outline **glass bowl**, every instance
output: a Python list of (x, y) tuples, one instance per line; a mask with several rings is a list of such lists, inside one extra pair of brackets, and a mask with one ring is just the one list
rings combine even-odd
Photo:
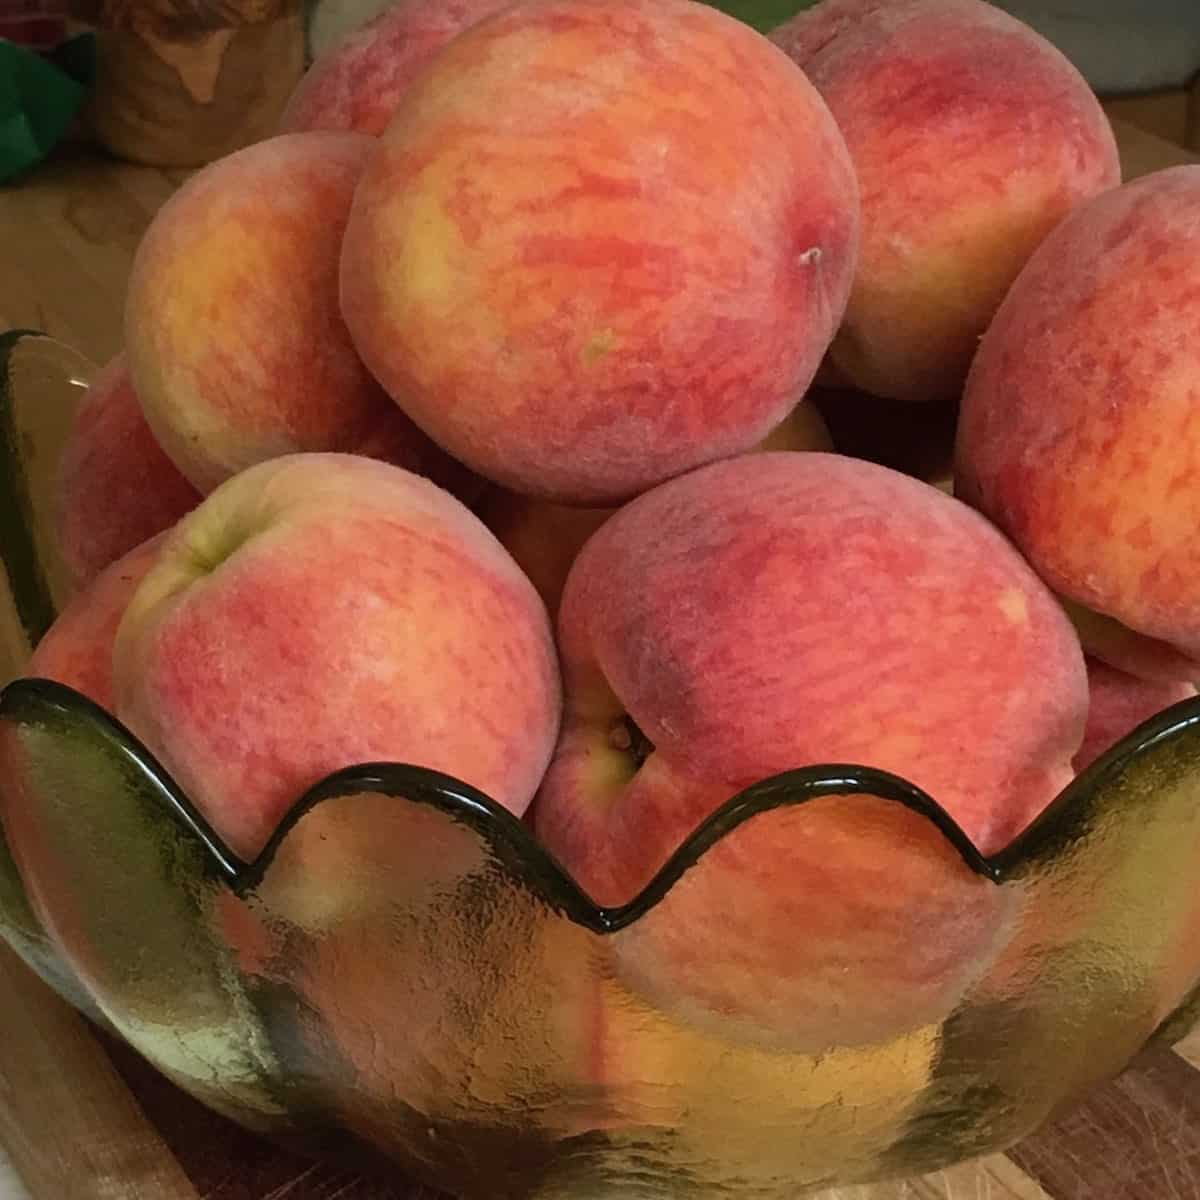
[[(315, 1152), (381, 1165), (398, 1162), (411, 1176), (457, 1195), (485, 1198), (790, 1198), (816, 1188), (922, 1173), (1008, 1147), (1131, 1061), (1149, 1042), (1181, 1038), (1200, 1012), (1200, 699), (1183, 702), (1147, 722), (1079, 777), (1013, 845), (984, 858), (933, 799), (899, 778), (856, 764), (809, 767), (764, 781), (733, 798), (685, 842), (643, 893), (617, 909), (597, 906), (518, 821), (469, 785), (413, 764), (350, 764), (299, 799), (256, 861), (240, 862), (151, 755), (112, 717), (64, 685), (16, 677), (0, 696), (0, 933), (42, 978), (192, 1095), (249, 1128)], [(645, 946), (670, 935), (687, 888), (720, 886), (711, 850), (734, 846), (745, 823), (788, 819), (799, 832), (817, 811), (823, 836), (846, 814), (829, 862), (848, 865), (812, 910), (827, 916), (858, 890), (904, 879), (904, 855), (859, 877), (854, 845), (864, 812), (884, 812), (905, 829), (906, 854), (925, 846), (944, 867), (943, 900), (952, 907), (983, 895), (1004, 914), (998, 935), (967, 969), (955, 1004), (935, 1021), (914, 1019), (874, 1042), (850, 1038), (833, 1005), (801, 1044), (785, 1033), (749, 1036), (732, 1012), (696, 1013), (646, 982)], [(50, 522), (55, 464), (91, 365), (52, 338), (15, 331), (0, 339), (0, 550), (8, 579), (10, 680), (69, 594)], [(857, 953), (852, 932), (841, 947), (839, 996), (896, 991), (876, 957)], [(936, 934), (915, 924), (892, 950), (898, 962)], [(721, 897), (734, 939), (739, 896)]]

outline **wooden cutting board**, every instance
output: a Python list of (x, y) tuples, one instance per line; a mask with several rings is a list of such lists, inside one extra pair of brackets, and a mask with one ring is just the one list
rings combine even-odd
[[(101, 1038), (0, 946), (0, 1141), (35, 1200), (431, 1200), (431, 1195), (405, 1182), (364, 1180), (284, 1154), (198, 1107), (125, 1050)], [(921, 1179), (827, 1192), (819, 1200), (1200, 1200), (1200, 1038), (1199, 1034), (1173, 1050), (1150, 1053), (1088, 1101), (1008, 1153)], [(36, 328), (57, 336), (99, 363), (118, 350), (125, 285), (133, 252), (149, 219), (184, 175), (118, 164), (72, 148), (0, 194), (0, 327)], [(1117, 128), (1127, 178), (1193, 159), (1184, 150), (1123, 124)], [(0, 683), (18, 669), (13, 657), (17, 641), (0, 578)]]

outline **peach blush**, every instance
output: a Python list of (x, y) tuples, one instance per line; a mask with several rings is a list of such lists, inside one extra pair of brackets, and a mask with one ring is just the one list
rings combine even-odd
[(513, 0), (400, 0), (326, 50), (305, 73), (288, 103), (281, 121), (281, 133), (317, 130), (350, 131), (378, 136), (382, 134), (411, 82), (446, 43), (477, 21), (510, 4)]
[(292, 455), (250, 468), (217, 490), (173, 531), (122, 620), (114, 656), (118, 716), (151, 748), (238, 854), (252, 857), (305, 790), (338, 769), (366, 762), (395, 761), (444, 771), (482, 790), (519, 815), (539, 784), (559, 727), (560, 697), (557, 665), (546, 611), (530, 583), (476, 517), (441, 489), (409, 472), (355, 455)]
[(1200, 166), (1189, 165), (1156, 172), (1092, 200), (1072, 214), (1044, 242), (1013, 285), (980, 346), (963, 399), (955, 463), (961, 494), (1000, 526), (1052, 589), (1074, 604), (1108, 620), (1081, 623), (1089, 651), (1126, 670), (1142, 673), (1138, 660), (1149, 658), (1159, 678), (1175, 664), (1177, 680), (1192, 681), (1200, 654), (1200, 547), (1194, 534), (1200, 522), (1200, 378), (1188, 316), (1200, 296)]
[(1195, 696), (1197, 688), (1191, 683), (1144, 680), (1117, 670), (1093, 658), (1088, 658), (1089, 704), (1088, 718), (1082, 745), (1073, 761), (1074, 769), (1080, 772), (1143, 723), (1176, 703)]
[(337, 308), (337, 268), (342, 236), (355, 187), (376, 140), (362, 134), (317, 132), (276, 136), (221, 159), (191, 177), (161, 209), (142, 240), (133, 265), (126, 310), (127, 353), (134, 384), (151, 429), (183, 474), (204, 494), (247, 466), (292, 452), (330, 450), (355, 452), (381, 438), (401, 465), (415, 465), (437, 451), (394, 407), (359, 360)]
[(583, 507), (613, 504), (698, 464), (750, 449), (779, 424), (808, 385), (844, 310), (857, 246), (858, 189), (841, 135), (820, 98), (798, 69), (756, 32), (708, 6), (681, 0), (535, 0), (506, 9), (449, 42), (407, 95), (362, 176), (346, 231), (341, 272), (342, 310), (360, 354), (394, 399), (443, 449), (509, 490)]
[(111, 713), (116, 709), (113, 688), (113, 648), (120, 622), (137, 588), (157, 559), (163, 538), (159, 536), (149, 540), (100, 572), (86, 588), (73, 598), (35, 648), (25, 672), (28, 677), (49, 679), (69, 686)]
[(200, 496), (161, 449), (144, 418), (131, 381), (124, 354), (115, 357), (97, 373), (80, 404), (61, 457), (56, 484), (55, 522), (60, 553), (77, 587), (83, 587), (102, 570), (151, 537), (167, 529), (200, 502)]
[[(697, 470), (648, 492), (609, 518), (585, 545), (567, 580), (558, 622), (566, 699), (563, 733), (534, 808), (537, 834), (598, 901), (614, 905), (632, 899), (707, 816), (745, 787), (793, 768), (824, 763), (862, 764), (898, 774), (932, 794), (984, 854), (1006, 846), (1070, 780), (1087, 710), (1086, 676), (1078, 639), (1054, 598), (1004, 537), (974, 511), (930, 486), (871, 463), (818, 452), (747, 455)], [(736, 1014), (747, 1027), (804, 1041), (825, 1035), (874, 1041), (949, 1013), (994, 946), (1005, 916), (1000, 890), (973, 873), (931, 823), (881, 801), (859, 798), (753, 818), (677, 895), (672, 917), (631, 935), (630, 978), (690, 1016)], [(700, 959), (729, 966), (706, 973)]]
[[(552, 619), (556, 619), (566, 576), (583, 545), (615, 509), (611, 507), (582, 507), (561, 505), (493, 487), (485, 492), (476, 511), (529, 577), (542, 598)], [(763, 441), (759, 450), (832, 450), (830, 435), (817, 409), (808, 402), (799, 403), (786, 420)]]
[(984, 0), (824, 0), (775, 30), (771, 36), (808, 75), (829, 106), (844, 135), (862, 187), (862, 246), (846, 317), (830, 351), (831, 364), (846, 383), (867, 392), (906, 401), (957, 398), (978, 341), (1018, 272), (1040, 241), (1079, 203), (1121, 182), (1117, 148), (1108, 120), (1084, 78), (1056, 47), (1029, 27)]

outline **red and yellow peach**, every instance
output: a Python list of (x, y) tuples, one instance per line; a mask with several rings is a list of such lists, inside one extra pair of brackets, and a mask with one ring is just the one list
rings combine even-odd
[(513, 0), (398, 0), (365, 25), (352, 31), (320, 55), (306, 72), (289, 101), (281, 121), (281, 131), (339, 130), (381, 135), (411, 82), (449, 40), (486, 16), (510, 4)]
[(355, 452), (380, 440), (398, 465), (417, 467), (444, 457), (392, 404), (357, 357), (338, 310), (337, 270), (342, 234), (358, 178), (375, 140), (363, 134), (315, 132), (277, 136), (217, 161), (190, 179), (163, 207), (145, 235), (134, 261), (126, 310), (127, 353), (134, 384), (150, 426), (165, 451), (196, 488), (205, 493), (245, 467), (292, 452), (329, 450)]
[(956, 455), (959, 493), (1004, 529), (1051, 588), (1081, 609), (1080, 628), (1088, 651), (1129, 673), (1189, 682), (1200, 676), (1200, 487), (1200, 383), (1191, 316), (1200, 293), (1200, 165), (1156, 172), (1095, 199), (1076, 211), (1046, 239), (1017, 279), (980, 346), (963, 399)]
[[(923, 483), (875, 465), (832, 454), (752, 454), (700, 469), (650, 491), (615, 514), (589, 540), (569, 575), (558, 622), (567, 701), (564, 730), (534, 810), (538, 834), (601, 903), (632, 900), (701, 821), (741, 789), (782, 771), (818, 763), (858, 763), (899, 774), (932, 794), (985, 854), (1006, 846), (1070, 780), (1088, 703), (1079, 641), (1056, 601), (1003, 536), (968, 507)], [(676, 885), (672, 920), (650, 924), (631, 971), (661, 999), (797, 1037), (879, 1038), (946, 1015), (999, 930), (1002, 904), (925, 819), (885, 802), (859, 797), (754, 819), (716, 847), (700, 882)]]
[(549, 622), (533, 587), (482, 524), (447, 493), (413, 474), (366, 458), (329, 454), (288, 456), (248, 469), (219, 489), (174, 529), (124, 615), (114, 654), (117, 715), (149, 746), (237, 853), (253, 856), (302, 792), (336, 769), (374, 760), (406, 762), (447, 772), (481, 789), (520, 815), (530, 801), (549, 758), (560, 718), (558, 673)]
[(770, 35), (808, 75), (831, 109), (846, 139), (862, 188), (862, 247), (846, 318), (831, 349), (830, 362), (845, 383), (871, 393), (906, 401), (953, 398), (960, 392), (976, 345), (1011, 283), (1035, 247), (1077, 203), (1120, 182), (1118, 155), (1111, 127), (1087, 82), (1058, 49), (1032, 29), (984, 0), (822, 0)]
[(168, 528), (199, 503), (201, 497), (160, 448), (143, 415), (123, 355), (118, 355), (99, 371), (80, 404), (60, 460), (56, 484), (56, 529), (60, 553), (76, 587), (83, 587), (105, 568), (151, 537)]
[(1196, 687), (1190, 683), (1141, 679), (1118, 670), (1092, 657), (1088, 657), (1089, 711), (1082, 744), (1073, 761), (1074, 769), (1079, 773), (1143, 723), (1174, 704), (1197, 695)]
[(120, 622), (137, 588), (157, 559), (162, 536), (148, 540), (99, 573), (66, 607), (37, 645), (25, 671), (26, 676), (53, 680), (71, 687), (111, 713), (115, 708), (113, 681), (113, 650)]
[[(577, 507), (557, 504), (493, 487), (486, 492), (477, 510), (480, 517), (534, 583), (552, 619), (556, 619), (563, 589), (571, 566), (586, 541), (615, 510), (611, 507)], [(786, 420), (763, 441), (759, 450), (831, 450), (832, 445), (828, 431), (817, 409), (810, 402), (799, 403)]]
[(838, 128), (802, 73), (754, 30), (707, 6), (682, 0), (535, 0), (509, 8), (453, 39), (411, 88), (362, 176), (346, 231), (341, 278), (343, 313), (362, 358), (400, 406), (442, 447), (498, 484), (545, 499), (590, 506), (615, 503), (696, 465), (752, 448), (782, 420), (810, 380), (843, 313), (857, 246), (858, 206), (855, 177)]

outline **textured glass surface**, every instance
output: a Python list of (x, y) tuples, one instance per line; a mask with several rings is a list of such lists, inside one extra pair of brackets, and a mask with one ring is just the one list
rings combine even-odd
[[(245, 864), (231, 854), (158, 764), (115, 720), (67, 687), (20, 679), (0, 693), (0, 799), (11, 856), (0, 843), (0, 930), (29, 962), (67, 995), (85, 995), (124, 1038), (186, 1090), (258, 1130), (380, 1152), (447, 1190), (476, 1198), (786, 1198), (811, 1188), (922, 1172), (1011, 1144), (1095, 1083), (1120, 1071), (1151, 1037), (1179, 1037), (1196, 1018), (1200, 944), (1200, 700), (1184, 702), (1148, 723), (1084, 774), (1018, 842), (990, 860), (979, 856), (935, 802), (899, 779), (862, 767), (810, 768), (763, 782), (729, 803), (689, 839), (645, 891), (622, 908), (598, 908), (538, 846), (527, 828), (478, 792), (446, 776), (398, 763), (350, 766), (300, 798), (260, 858)], [(948, 903), (993, 905), (999, 931), (949, 1016), (873, 1042), (849, 1044), (834, 1018), (801, 1038), (751, 1031), (712, 1012), (701, 1018), (655, 979), (656, 957), (679, 943), (679, 910), (697, 893), (721, 897), (718, 853), (735, 850), (746, 822), (788, 822), (796, 835), (825, 836), (844, 813), (846, 833), (829, 855), (852, 854), (859, 829), (903, 827), (908, 848), (944, 865)], [(844, 971), (863, 993), (892, 986), (850, 942)], [(730, 940), (737, 937), (737, 895), (725, 911)], [(13, 580), (13, 594), (37, 596), (36, 580)], [(22, 569), (3, 543), (10, 578)]]
[[(77, 406), (96, 367), (83, 356), (50, 337), (13, 331), (0, 335), (0, 539), (6, 576), (24, 638), (36, 642), (69, 597), (69, 582), (56, 545), (52, 515), (55, 472)], [(15, 663), (0, 661), (0, 679), (6, 680)], [(5, 642), (5, 658), (12, 659), (15, 649)]]

